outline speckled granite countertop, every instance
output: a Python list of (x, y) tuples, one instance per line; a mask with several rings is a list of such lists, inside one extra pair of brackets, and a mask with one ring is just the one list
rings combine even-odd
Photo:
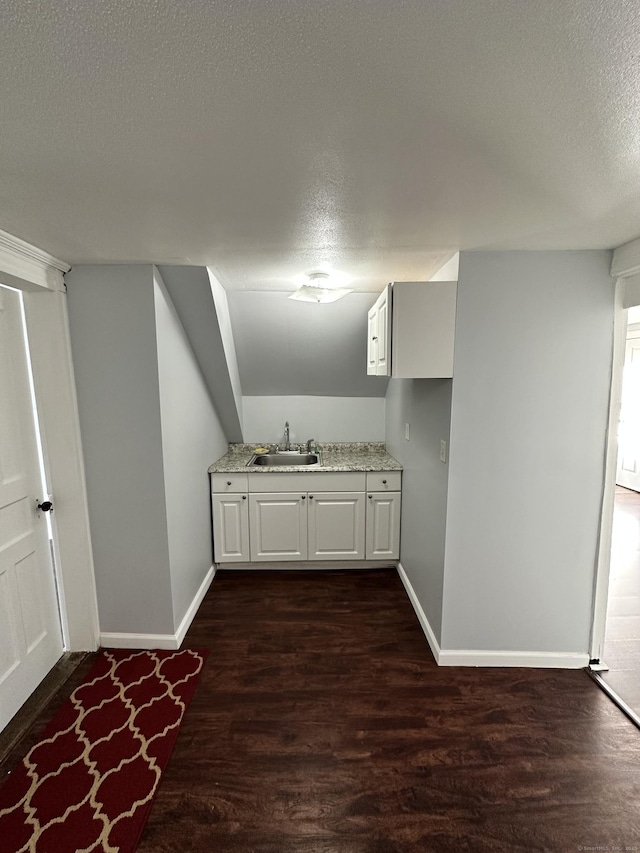
[(391, 456), (386, 451), (384, 443), (331, 443), (321, 444), (323, 465), (319, 466), (274, 466), (264, 467), (258, 466), (246, 467), (259, 444), (230, 444), (228, 452), (209, 467), (209, 473), (232, 473), (247, 472), (264, 474), (275, 473), (307, 473), (335, 471), (339, 472), (358, 471), (368, 472), (402, 470), (402, 466)]

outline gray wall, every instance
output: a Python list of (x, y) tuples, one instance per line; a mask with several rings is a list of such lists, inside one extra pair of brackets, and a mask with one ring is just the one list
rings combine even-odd
[(199, 365), (160, 275), (153, 266), (76, 266), (67, 277), (70, 329), (78, 395), (97, 586), (101, 633), (174, 634), (212, 563), (210, 509), (207, 467), (226, 450), (226, 438)]
[(612, 350), (613, 284), (608, 273), (609, 252), (563, 252), (461, 253), (452, 408), (442, 641), (442, 648), (584, 653), (588, 648), (592, 606), (592, 592), (601, 500)]
[(216, 314), (217, 322), (225, 356), (226, 370), (231, 385), (236, 407), (242, 422), (242, 391), (232, 326), (226, 291), (209, 268), (207, 273)]
[[(386, 398), (386, 442), (388, 451), (403, 465), (403, 492), (401, 530), (401, 562), (438, 641), (441, 637), (448, 466), (440, 461), (440, 440), (449, 441), (452, 380), (405, 380), (391, 379)], [(410, 441), (405, 440), (405, 423), (410, 423)]]
[(291, 441), (303, 442), (314, 436), (319, 443), (328, 442), (385, 441), (385, 398), (351, 397), (277, 396), (271, 397), (261, 396), (249, 397), (245, 396), (243, 400), (245, 441), (251, 442), (281, 443), (285, 420), (290, 422)]
[(174, 629), (178, 628), (213, 562), (212, 550), (208, 466), (228, 449), (226, 439), (201, 371), (159, 272), (154, 270), (154, 287), (160, 408), (165, 495)]
[(288, 294), (283, 292), (229, 291), (227, 295), (237, 354), (242, 391), (245, 396), (385, 397), (388, 378), (366, 376), (367, 311), (376, 301), (377, 293), (353, 293), (332, 304), (315, 304), (298, 302), (287, 298)]
[(242, 441), (242, 410), (236, 359), (224, 291), (216, 284), (217, 299), (214, 299), (214, 285), (206, 267), (163, 266), (158, 269), (199, 365), (228, 440), (237, 442)]
[(66, 276), (71, 339), (84, 455), (101, 632), (169, 633), (173, 623), (166, 510), (165, 504), (153, 282), (150, 266), (77, 266)]

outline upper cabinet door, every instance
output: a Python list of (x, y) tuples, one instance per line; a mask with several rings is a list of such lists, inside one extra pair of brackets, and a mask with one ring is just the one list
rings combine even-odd
[(369, 310), (368, 315), (367, 357), (367, 375), (377, 375), (377, 362), (378, 322), (378, 312), (377, 308), (378, 302)]
[(377, 303), (378, 308), (377, 313), (377, 358), (376, 375), (387, 376), (391, 376), (391, 289), (388, 285), (381, 295)]
[(391, 287), (387, 286), (368, 313), (367, 360), (367, 375), (391, 375)]

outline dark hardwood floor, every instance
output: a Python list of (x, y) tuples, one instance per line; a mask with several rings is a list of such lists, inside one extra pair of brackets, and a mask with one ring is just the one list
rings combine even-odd
[[(394, 853), (516, 851), (640, 850), (640, 733), (583, 671), (452, 668), (437, 668), (395, 570), (363, 572), (219, 572), (187, 636), (186, 645), (211, 649), (198, 689), (188, 710), (139, 847), (139, 853), (210, 851), (217, 853)], [(67, 696), (88, 664), (83, 663), (62, 692)]]
[(602, 673), (602, 677), (635, 712), (640, 716), (640, 494), (632, 490), (616, 486), (609, 589), (604, 651), (604, 661), (609, 668), (608, 672)]

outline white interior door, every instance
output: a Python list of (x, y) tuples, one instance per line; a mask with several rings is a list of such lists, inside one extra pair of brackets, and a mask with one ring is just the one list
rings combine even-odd
[(46, 516), (36, 509), (36, 501), (43, 498), (34, 417), (32, 407), (28, 355), (24, 337), (20, 293), (0, 286), (0, 731), (6, 725), (62, 655), (63, 645)]
[(640, 336), (627, 339), (625, 356), (618, 439), (618, 451), (616, 481), (618, 485), (640, 492)]

